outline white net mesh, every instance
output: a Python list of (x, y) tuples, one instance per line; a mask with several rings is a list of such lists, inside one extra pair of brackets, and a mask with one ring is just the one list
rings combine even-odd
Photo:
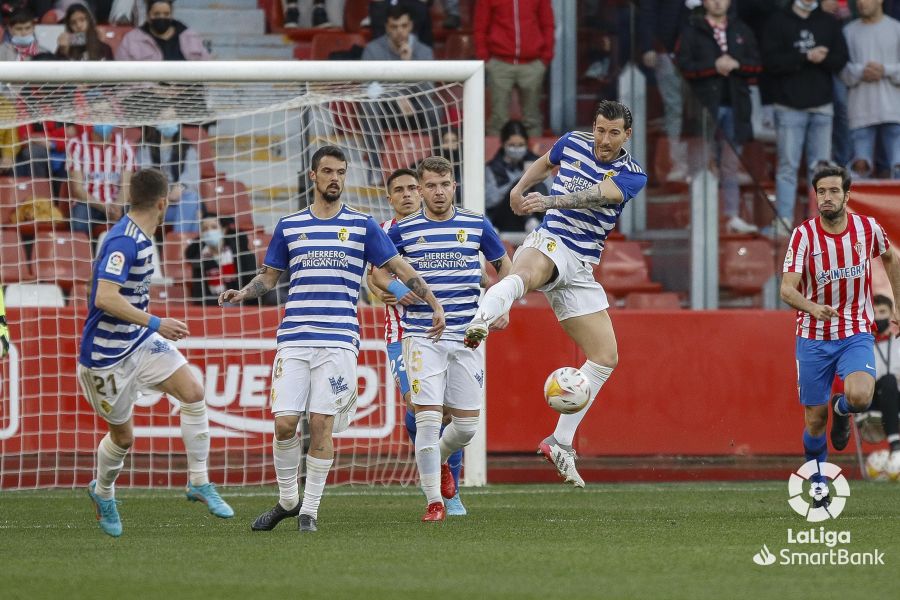
[[(192, 337), (178, 345), (204, 383), (212, 433), (211, 478), (218, 483), (251, 484), (275, 481), (271, 455), (272, 423), (268, 408), (270, 374), (285, 288), (275, 289), (259, 304), (221, 310), (213, 302), (220, 289), (245, 285), (264, 256), (273, 227), (281, 216), (306, 206), (311, 197), (306, 174), (311, 154), (324, 143), (342, 147), (350, 164), (343, 200), (381, 220), (391, 217), (383, 189), (385, 174), (432, 154), (445, 154), (459, 165), (461, 135), (456, 129), (462, 114), (462, 83), (323, 83), (89, 84), (7, 84), (0, 97), (0, 272), (14, 344), (10, 358), (0, 364), (0, 489), (82, 485), (91, 480), (96, 446), (106, 429), (79, 392), (75, 375), (78, 343), (87, 309), (92, 257), (110, 223), (101, 202), (121, 202), (120, 189), (129, 172), (144, 166), (161, 167), (174, 183), (170, 208), (157, 240), (150, 312), (186, 320)], [(415, 463), (402, 425), (405, 409), (390, 376), (383, 349), (383, 309), (361, 302), (360, 409), (353, 427), (338, 441), (333, 482), (408, 483), (415, 480)], [(136, 442), (119, 480), (125, 485), (177, 486), (187, 481), (176, 400), (144, 394), (135, 405)], [(225, 231), (223, 246), (212, 250), (197, 238), (217, 220)]]

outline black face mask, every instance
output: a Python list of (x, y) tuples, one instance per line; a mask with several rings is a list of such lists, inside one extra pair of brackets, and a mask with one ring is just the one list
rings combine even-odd
[(152, 31), (158, 34), (164, 34), (172, 25), (172, 18), (155, 18), (148, 21), (150, 27)]
[(878, 333), (883, 333), (889, 329), (890, 323), (890, 319), (875, 319), (874, 322), (876, 329)]

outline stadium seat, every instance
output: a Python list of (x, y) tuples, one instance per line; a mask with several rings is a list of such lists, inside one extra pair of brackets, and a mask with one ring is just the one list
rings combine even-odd
[(771, 241), (764, 239), (752, 239), (750, 240), (741, 240), (723, 241), (720, 246), (720, 285), (742, 295), (754, 295), (760, 293), (764, 285), (775, 273), (775, 254)]
[(108, 45), (109, 45), (114, 53), (123, 40), (125, 35), (134, 28), (130, 26), (102, 25), (97, 25), (97, 32), (101, 40)]
[(311, 60), (328, 60), (331, 53), (338, 51), (349, 51), (354, 45), (365, 47), (366, 43), (365, 38), (359, 33), (330, 32), (326, 33), (319, 33), (312, 38), (311, 55)]
[(188, 245), (197, 238), (197, 234), (168, 232), (163, 242), (162, 260), (163, 270), (171, 287), (181, 287), (180, 296), (177, 290), (168, 289), (167, 292), (170, 297), (184, 297), (190, 293), (190, 283), (193, 275), (192, 270), (185, 258), (185, 251)]
[(388, 132), (383, 135), (383, 144), (380, 156), (381, 166), (386, 175), (399, 168), (407, 168), (428, 156), (432, 154), (431, 140), (429, 135), (405, 132)]
[(625, 308), (630, 309), (659, 310), (680, 310), (682, 307), (678, 294), (673, 292), (648, 293), (644, 292), (632, 292), (627, 295), (625, 299)]
[(237, 227), (241, 230), (254, 230), (253, 217), (253, 206), (249, 191), (243, 183), (228, 180), (223, 177), (213, 181), (201, 181), (200, 188), (200, 195), (207, 212), (222, 217), (234, 218)]
[[(45, 179), (27, 179), (7, 177), (0, 179), (0, 225), (17, 227), (28, 236), (33, 235), (36, 225), (32, 220), (16, 224), (13, 217), (20, 205), (35, 199), (52, 199), (52, 189), (50, 181)], [(47, 221), (38, 224), (38, 229), (49, 230), (60, 224)]]
[(0, 284), (7, 284), (33, 280), (32, 264), (27, 258), (25, 247), (21, 242), (15, 229), (0, 229)]
[(620, 240), (616, 241), (608, 241), (604, 250), (600, 264), (594, 266), (594, 276), (603, 286), (607, 290), (620, 297), (633, 292), (659, 292), (662, 288), (661, 284), (652, 282), (649, 277), (649, 268), (639, 243), (631, 241)]
[(443, 58), (447, 60), (466, 60), (475, 59), (475, 51), (473, 35), (469, 33), (457, 33), (448, 34), (444, 45)]
[(254, 252), (257, 266), (262, 266), (272, 237), (271, 235), (262, 230), (257, 230), (248, 235), (248, 244), (251, 251)]
[(86, 235), (78, 233), (38, 232), (35, 238), (33, 251), (34, 261), (34, 272), (36, 279), (40, 282), (55, 282), (65, 290), (70, 290), (76, 283), (90, 281), (92, 273), (92, 260), (91, 243)]
[(5, 303), (7, 307), (53, 307), (60, 308), (66, 305), (65, 298), (59, 286), (52, 284), (21, 283), (8, 285), (5, 291)]
[(501, 146), (500, 138), (497, 136), (485, 136), (485, 148), (484, 155), (485, 161), (490, 161), (496, 154), (499, 150)]
[[(215, 140), (207, 135), (203, 130), (198, 128), (196, 143), (198, 156), (200, 165), (200, 175), (202, 179), (214, 179), (217, 177)], [(189, 138), (189, 134), (184, 136)]]
[(369, 29), (361, 27), (362, 20), (368, 17), (369, 6), (367, 2), (354, 1), (345, 2), (344, 15), (344, 30), (353, 33), (357, 33)]

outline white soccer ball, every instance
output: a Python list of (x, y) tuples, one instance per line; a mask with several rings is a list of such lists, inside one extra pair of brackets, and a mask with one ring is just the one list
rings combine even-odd
[(866, 470), (870, 479), (877, 480), (886, 480), (890, 478), (888, 471), (888, 465), (891, 453), (887, 450), (877, 450), (869, 455), (866, 460)]
[(545, 399), (551, 408), (563, 414), (571, 414), (582, 410), (589, 401), (591, 397), (590, 383), (587, 377), (578, 369), (573, 367), (563, 367), (552, 372), (547, 379), (544, 386)]
[(888, 478), (895, 481), (900, 480), (900, 452), (891, 452), (887, 462), (886, 471)]

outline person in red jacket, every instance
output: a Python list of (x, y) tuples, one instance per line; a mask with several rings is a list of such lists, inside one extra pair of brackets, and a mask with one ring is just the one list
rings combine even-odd
[(539, 105), (546, 69), (554, 55), (554, 19), (550, 0), (479, 0), (475, 5), (474, 33), (476, 57), (486, 62), (488, 84), (491, 94), (491, 113), (488, 125), (488, 135), (498, 135), (500, 129), (509, 119), (510, 96), (514, 87), (518, 87), (522, 113), (522, 120), (527, 129), (529, 137), (540, 137), (543, 132), (543, 120)]

